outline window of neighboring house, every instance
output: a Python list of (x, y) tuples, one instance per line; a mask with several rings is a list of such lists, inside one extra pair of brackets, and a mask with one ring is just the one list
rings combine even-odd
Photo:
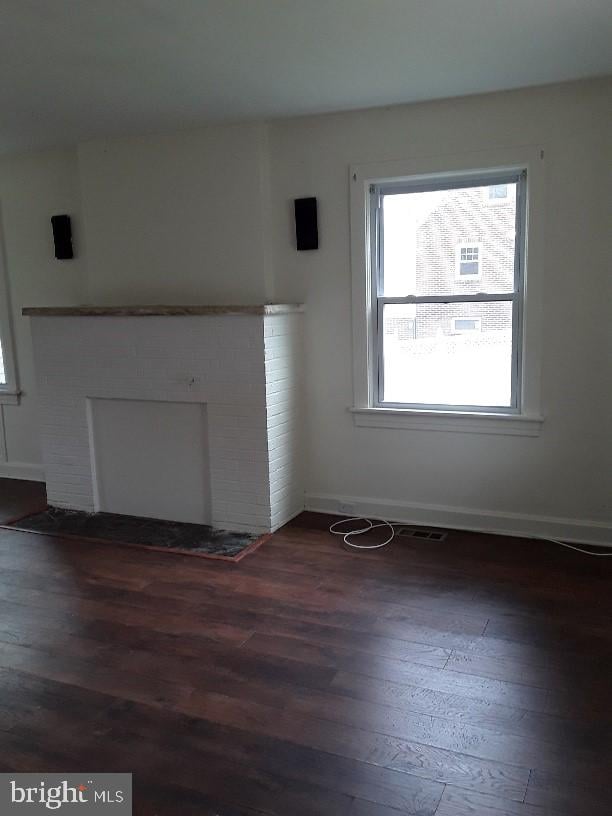
[(455, 274), (458, 279), (472, 279), (480, 277), (481, 272), (482, 252), (480, 244), (461, 244), (457, 246), (456, 255), (456, 270)]
[(8, 285), (4, 264), (4, 257), (2, 237), (0, 233), (0, 403), (16, 404), (19, 400), (19, 394), (17, 382), (11, 327)]
[(510, 186), (507, 184), (498, 184), (494, 185), (488, 185), (483, 191), (484, 200), (490, 204), (500, 203), (504, 204), (509, 202), (511, 198)]
[(481, 318), (452, 318), (452, 329), (453, 333), (467, 333), (481, 330)]

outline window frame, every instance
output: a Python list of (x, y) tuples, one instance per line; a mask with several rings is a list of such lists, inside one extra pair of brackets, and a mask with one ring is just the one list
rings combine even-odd
[(0, 339), (6, 382), (0, 384), (0, 404), (18, 405), (20, 400), (20, 394), (13, 339), (11, 312), (11, 305), (8, 280), (5, 261), (4, 237), (0, 221)]
[[(540, 145), (514, 148), (487, 149), (439, 156), (417, 156), (410, 159), (381, 161), (353, 165), (349, 168), (353, 359), (353, 402), (349, 409), (355, 425), (360, 427), (533, 436), (539, 436), (544, 419), (540, 407), (542, 332), (542, 285), (544, 258), (545, 192), (545, 171), (544, 150)], [(413, 184), (419, 181), (429, 185), (433, 179), (461, 178), (460, 187), (469, 175), (492, 176), (527, 170), (525, 193), (526, 232), (524, 237), (523, 310), (521, 325), (516, 324), (523, 350), (523, 365), (520, 378), (520, 398), (516, 410), (472, 411), (453, 406), (452, 410), (430, 409), (403, 405), (396, 407), (376, 405), (372, 372), (376, 351), (372, 299), (372, 257), (368, 251), (373, 225), (370, 201), (370, 185), (399, 180)]]
[[(371, 301), (374, 305), (374, 370), (372, 374), (374, 389), (373, 407), (381, 408), (409, 409), (446, 412), (457, 411), (476, 413), (499, 413), (516, 414), (521, 412), (522, 334), (521, 330), (524, 298), (523, 272), (525, 253), (526, 200), (527, 172), (526, 167), (511, 171), (494, 170), (478, 173), (454, 174), (448, 177), (438, 174), (430, 179), (419, 178), (403, 180), (392, 179), (369, 185), (371, 230), (369, 251), (371, 262)], [(513, 286), (513, 292), (486, 294), (457, 293), (452, 295), (389, 297), (380, 294), (384, 267), (383, 244), (384, 223), (382, 201), (385, 195), (443, 190), (464, 189), (468, 187), (478, 188), (501, 183), (516, 184), (515, 248)], [(384, 391), (384, 307), (388, 304), (499, 302), (512, 302), (512, 338), (511, 397), (510, 406), (431, 403), (399, 403), (383, 399)], [(482, 276), (482, 241), (460, 242), (479, 247), (479, 274), (462, 280), (480, 280)]]

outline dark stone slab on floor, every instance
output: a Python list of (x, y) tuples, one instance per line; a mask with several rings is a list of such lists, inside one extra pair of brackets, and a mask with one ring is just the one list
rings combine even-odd
[(11, 526), (32, 532), (93, 539), (152, 547), (227, 558), (236, 558), (259, 539), (257, 535), (216, 529), (212, 526), (107, 513), (93, 513), (55, 508), (49, 508), (43, 511), (12, 522)]

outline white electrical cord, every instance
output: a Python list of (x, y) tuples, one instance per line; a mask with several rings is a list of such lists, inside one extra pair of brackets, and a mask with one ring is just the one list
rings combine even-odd
[(561, 546), (569, 549), (574, 550), (583, 554), (592, 556), (597, 557), (612, 557), (612, 552), (592, 552), (581, 548), (571, 544), (554, 539), (542, 538), (542, 540), (557, 544)]
[[(399, 527), (406, 526), (405, 524), (393, 524), (385, 520), (381, 520), (376, 523), (370, 519), (359, 517), (342, 519), (332, 524), (329, 528), (329, 532), (334, 535), (343, 536), (343, 540), (346, 545), (351, 548), (368, 550), (381, 548), (389, 544), (395, 536), (395, 526)], [(355, 544), (350, 539), (352, 536), (365, 534), (371, 530), (383, 527), (390, 529), (391, 533), (389, 537), (381, 543), (375, 544)], [(364, 523), (368, 526), (363, 526), (348, 531), (336, 529), (338, 525), (352, 522)]]
[[(384, 520), (373, 520), (363, 517), (354, 517), (334, 522), (329, 528), (329, 532), (334, 535), (342, 536), (344, 544), (351, 548), (364, 550), (379, 549), (388, 545), (395, 537), (397, 528), (411, 526), (404, 523), (394, 523)], [(374, 544), (356, 544), (351, 541), (351, 537), (362, 535), (375, 529), (385, 527), (392, 532), (382, 543)], [(555, 539), (535, 537), (539, 540), (550, 542), (586, 555), (597, 557), (612, 557), (612, 552), (592, 552), (568, 543)], [(358, 522), (360, 527), (349, 530), (337, 530), (338, 525), (350, 524), (348, 523)]]

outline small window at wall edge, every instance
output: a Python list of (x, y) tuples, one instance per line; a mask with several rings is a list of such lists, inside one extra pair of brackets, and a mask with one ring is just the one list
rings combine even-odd
[(15, 359), (12, 331), (11, 314), (8, 281), (4, 260), (4, 249), (3, 236), (0, 230), (0, 404), (18, 404), (20, 396)]
[[(525, 147), (487, 150), (476, 153), (354, 165), (350, 168), (351, 198), (351, 263), (353, 282), (353, 379), (354, 401), (351, 410), (355, 424), (362, 427), (381, 427), (537, 436), (543, 421), (540, 411), (540, 380), (542, 285), (540, 273), (544, 248), (543, 234), (544, 216), (543, 149)], [(380, 248), (375, 249), (370, 238), (377, 239), (370, 193), (378, 186), (397, 185), (406, 189), (428, 190), (432, 181), (436, 189), (514, 183), (519, 175), (522, 181), (522, 211), (525, 215), (525, 234), (517, 235), (517, 246), (521, 245), (524, 265), (528, 238), (530, 267), (528, 292), (525, 281), (525, 268), (517, 298), (522, 298), (524, 310), (517, 320), (517, 311), (514, 307), (513, 352), (514, 361), (522, 353), (522, 370), (516, 370), (516, 399), (511, 407), (500, 409), (476, 406), (457, 407), (453, 405), (387, 404), (377, 399), (376, 365), (380, 362), (376, 339), (376, 318), (380, 308), (373, 285), (377, 278), (376, 259)], [(362, 288), (367, 279), (372, 289), (371, 296)], [(468, 333), (480, 335), (475, 323)], [(477, 284), (470, 292), (478, 295), (481, 287)], [(506, 291), (505, 296), (509, 301), (512, 293)], [(447, 322), (447, 332), (454, 325)], [(470, 157), (479, 160), (471, 165)], [(394, 319), (398, 311), (389, 312)]]

